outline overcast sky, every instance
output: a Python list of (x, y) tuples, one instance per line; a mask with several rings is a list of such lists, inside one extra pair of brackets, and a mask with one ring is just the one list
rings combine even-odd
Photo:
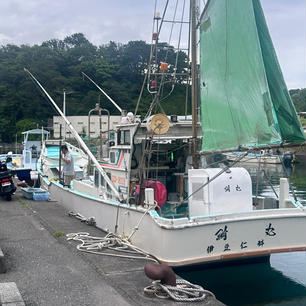
[[(84, 33), (89, 40), (96, 45), (106, 43), (111, 40), (124, 43), (131, 40), (145, 40), (149, 42), (151, 37), (152, 18), (155, 0), (0, 0), (0, 45), (10, 44), (40, 44), (44, 41), (54, 38), (62, 39), (67, 36), (79, 32)], [(281, 65), (288, 88), (306, 88), (306, 7), (305, 0), (261, 0), (275, 48)], [(166, 0), (159, 0), (160, 4)]]

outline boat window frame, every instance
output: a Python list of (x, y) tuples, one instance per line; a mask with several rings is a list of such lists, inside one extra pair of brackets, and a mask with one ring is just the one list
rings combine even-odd
[(109, 160), (111, 164), (115, 164), (116, 162), (116, 152), (114, 151), (110, 151), (109, 156)]
[(94, 183), (95, 187), (99, 187), (99, 171), (96, 170), (98, 169), (95, 169), (94, 174)]
[(126, 129), (119, 129), (117, 133), (117, 141), (118, 145), (130, 145), (131, 143), (131, 131)]
[(100, 186), (105, 187), (105, 180), (102, 174), (100, 176)]

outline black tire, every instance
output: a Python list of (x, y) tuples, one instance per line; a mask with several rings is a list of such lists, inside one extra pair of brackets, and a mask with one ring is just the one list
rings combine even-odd
[(7, 194), (6, 196), (6, 200), (9, 201), (13, 200), (12, 199), (12, 195), (11, 194)]

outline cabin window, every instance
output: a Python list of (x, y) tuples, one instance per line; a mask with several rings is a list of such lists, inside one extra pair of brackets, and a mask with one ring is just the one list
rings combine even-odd
[(99, 187), (99, 173), (96, 169), (95, 171), (94, 178), (94, 183), (96, 187)]
[(115, 152), (110, 152), (110, 163), (113, 163), (113, 165), (116, 161), (116, 157)]
[(100, 177), (100, 185), (104, 187), (105, 185), (105, 180), (102, 174)]
[(83, 122), (78, 122), (78, 124), (83, 124)]
[[(107, 186), (107, 191), (110, 192), (111, 192), (111, 189), (108, 183)], [(107, 175), (111, 181), (111, 173), (107, 173)]]
[(126, 131), (124, 131), (124, 143), (126, 144), (130, 144), (130, 131), (128, 130)]
[(118, 133), (118, 144), (125, 145), (129, 145), (130, 143), (130, 130), (119, 130)]

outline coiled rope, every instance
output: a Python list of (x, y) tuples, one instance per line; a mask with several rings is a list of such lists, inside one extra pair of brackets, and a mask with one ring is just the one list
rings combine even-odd
[[(136, 259), (149, 260), (159, 262), (154, 256), (147, 253), (129, 243), (126, 239), (123, 239), (116, 235), (112, 233), (108, 233), (105, 237), (98, 237), (90, 236), (90, 234), (85, 232), (78, 233), (70, 233), (66, 235), (67, 240), (72, 240), (82, 242), (77, 245), (77, 249), (83, 252), (107, 256), (121, 257), (124, 258)], [(107, 252), (107, 250), (111, 250), (113, 252)]]
[(215, 295), (211, 292), (198, 285), (197, 285), (181, 279), (176, 280), (177, 286), (164, 285), (158, 280), (153, 281), (150, 286), (144, 288), (144, 292), (149, 295), (154, 295), (159, 298), (170, 298), (176, 301), (181, 302), (197, 302), (205, 300), (207, 296), (211, 296), (215, 299)]

